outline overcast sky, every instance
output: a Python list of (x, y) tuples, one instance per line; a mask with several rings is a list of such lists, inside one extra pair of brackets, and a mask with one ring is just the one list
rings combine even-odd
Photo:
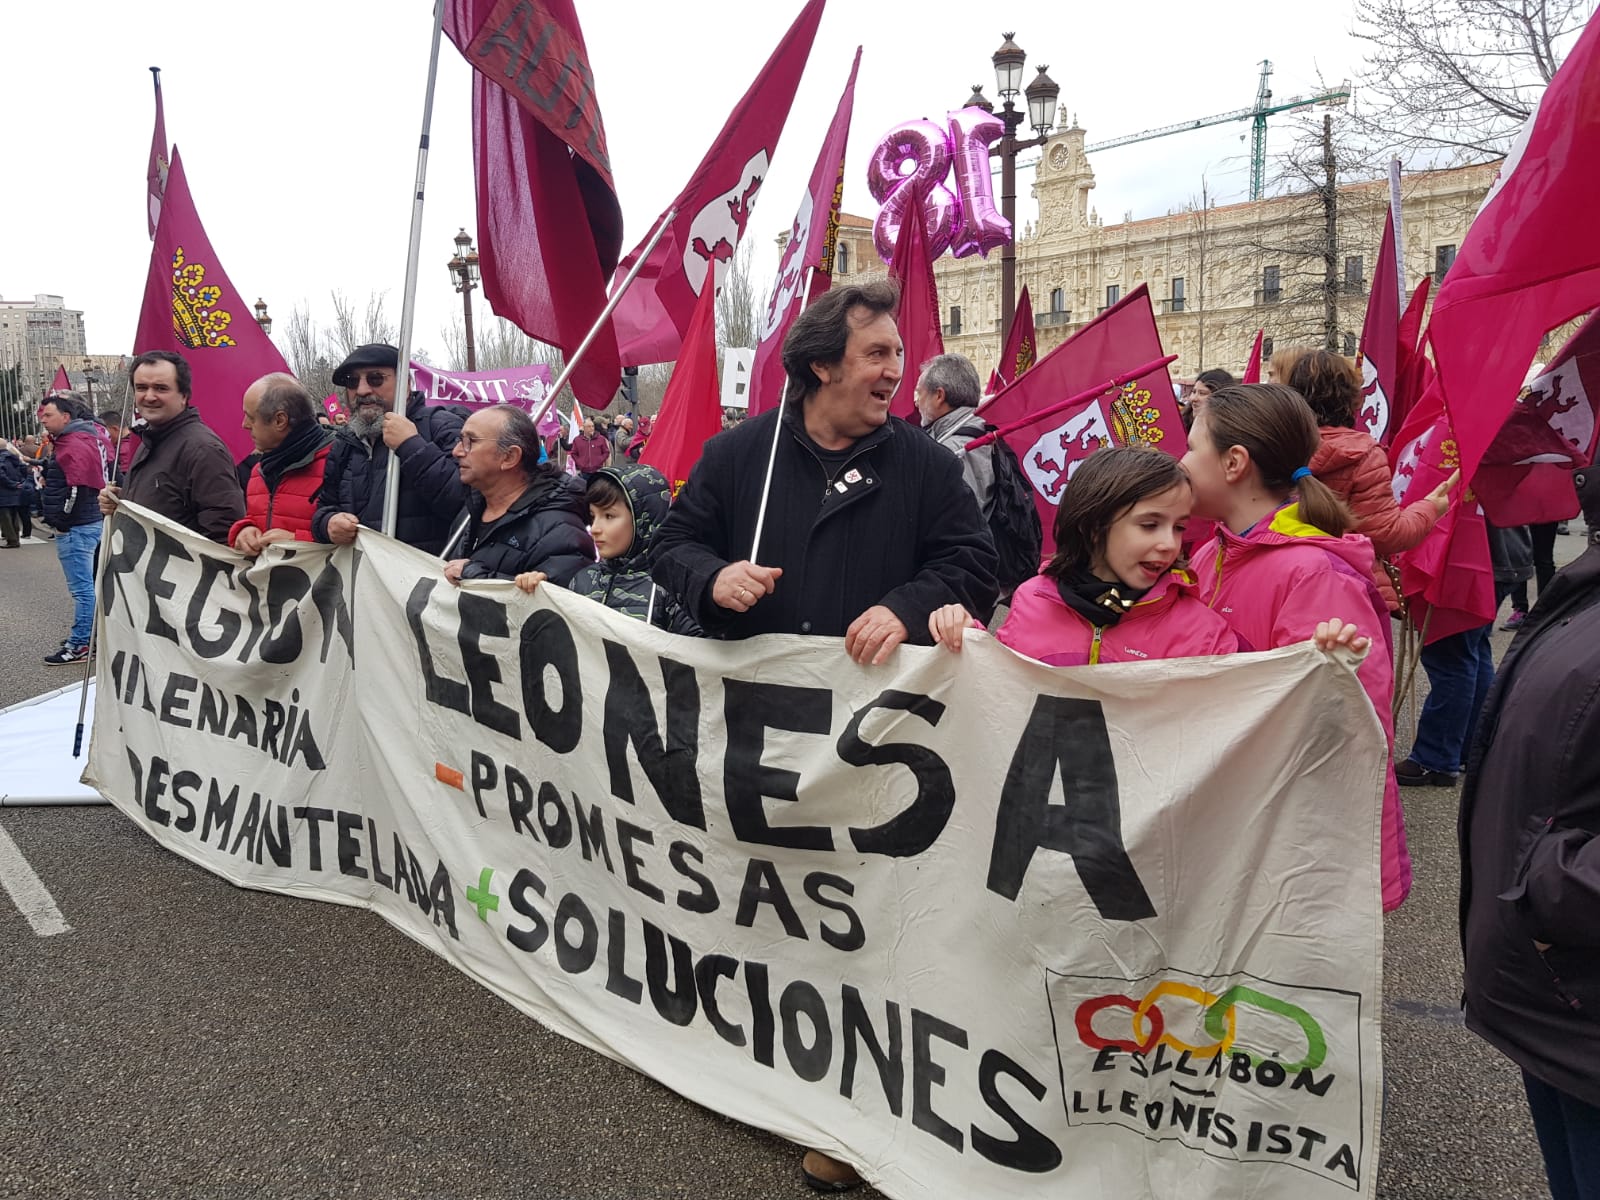
[[(0, 187), (0, 295), (9, 300), (56, 292), (84, 313), (91, 353), (131, 351), (149, 255), (143, 183), (154, 115), (149, 65), (161, 66), (168, 137), (179, 147), (203, 223), (232, 280), (250, 301), (263, 296), (280, 323), (302, 302), (326, 322), (333, 287), (359, 300), (383, 290), (398, 320), (431, 18), (428, 0), (284, 0), (247, 4), (219, 0), (84, 0), (70, 5), (6, 4), (6, 176)], [(1088, 5), (893, 0), (873, 5), (832, 0), (751, 224), (763, 274), (777, 261), (772, 239), (789, 224), (859, 43), (864, 46), (844, 194), (846, 210), (871, 216), (864, 164), (876, 140), (898, 122), (956, 108), (977, 82), (995, 98), (990, 55), (1011, 28), (1033, 67), (1044, 63), (1092, 141), (1251, 105), (1262, 58), (1271, 59), (1278, 99), (1357, 74), (1362, 52), (1349, 3), (1289, 6), (1275, 0)], [(801, 5), (799, 0), (578, 0), (626, 223), (626, 246), (636, 245), (681, 186)], [(1107, 222), (1162, 214), (1198, 195), (1202, 173), (1220, 203), (1246, 198), (1249, 124), (1243, 121), (1097, 154), (1093, 203)], [(446, 39), (441, 51), (421, 258), (416, 345), (443, 356), (442, 329), (460, 307), (445, 270), (458, 226), (474, 227), (468, 67)], [(1027, 177), (1019, 183), (1019, 226), (1033, 216)], [(1272, 148), (1291, 140), (1280, 117)]]

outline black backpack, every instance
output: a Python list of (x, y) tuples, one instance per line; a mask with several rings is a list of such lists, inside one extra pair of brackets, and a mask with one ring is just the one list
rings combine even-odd
[[(996, 437), (991, 441), (994, 482), (987, 509), (984, 513), (999, 559), (996, 573), (1002, 602), (1006, 602), (1018, 586), (1038, 573), (1041, 563), (1043, 541), (1041, 524), (1034, 500), (1033, 489), (1015, 453), (1004, 438)], [(993, 424), (974, 422), (962, 428), (963, 433), (972, 432), (981, 425), (982, 432), (991, 433), (997, 429)]]

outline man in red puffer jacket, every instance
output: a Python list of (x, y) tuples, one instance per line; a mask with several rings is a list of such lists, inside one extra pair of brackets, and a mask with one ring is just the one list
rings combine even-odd
[(333, 436), (318, 423), (313, 398), (292, 375), (272, 372), (253, 383), (243, 396), (243, 424), (261, 456), (251, 472), (246, 489), (246, 516), (231, 527), (227, 542), (245, 555), (257, 555), (269, 543), (288, 540), (313, 541), (312, 522)]

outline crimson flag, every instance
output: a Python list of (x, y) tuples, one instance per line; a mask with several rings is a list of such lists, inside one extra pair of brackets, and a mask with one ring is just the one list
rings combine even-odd
[[(719, 286), (743, 234), (781, 134), (814, 39), (825, 0), (808, 0), (672, 205), (673, 219), (615, 310), (614, 321), (622, 362), (628, 365), (673, 361), (678, 354), (705, 281), (715, 265), (714, 286)], [(643, 241), (620, 264), (623, 274), (641, 256)], [(651, 225), (651, 235), (666, 217), (665, 213)]]
[(1434, 369), (1421, 344), (1422, 321), (1432, 283), (1430, 276), (1424, 276), (1412, 295), (1409, 303), (1399, 322), (1395, 390), (1388, 397), (1390, 411), (1385, 436), (1380, 440), (1387, 449), (1405, 422), (1410, 412), (1426, 393), (1434, 378)]
[[(616, 265), (622, 242), (622, 222), (603, 125), (582, 31), (571, 0), (450, 0), (444, 30), (473, 68), (473, 129), (480, 267), (484, 294), (492, 309), (535, 338), (573, 354), (605, 308), (607, 282)], [(604, 407), (617, 392), (621, 364), (609, 322), (589, 348), (570, 380), (575, 393), (595, 407)]]
[(1044, 534), (1044, 554), (1053, 552), (1053, 525), (1062, 490), (1083, 457), (1105, 446), (1145, 443), (1180, 457), (1184, 452), (1186, 435), (1167, 368), (1161, 367), (1083, 405), (1067, 411), (1042, 412), (1054, 404), (1164, 356), (1146, 284), (1140, 286), (1042, 358), (1023, 377), (978, 408), (986, 422), (1003, 428), (1041, 411), (1039, 420), (1005, 435), (1032, 486)]
[(1017, 380), (1036, 360), (1036, 331), (1028, 288), (1025, 284), (1021, 291), (1014, 317), (1000, 361), (990, 380), (989, 393), (995, 394)]
[(255, 451), (251, 438), (241, 426), (241, 398), (249, 386), (266, 373), (290, 371), (282, 355), (258, 325), (244, 296), (233, 286), (209, 242), (187, 185), (180, 155), (174, 147), (136, 334), (135, 354), (161, 349), (180, 353), (188, 362), (192, 375), (191, 403), (238, 460)]
[(164, 122), (164, 107), (159, 76), (159, 68), (150, 68), (154, 79), (155, 101), (155, 119), (152, 142), (147, 167), (147, 213), (149, 236), (154, 238), (159, 219), (169, 171), (169, 147)]
[[(1482, 508), (1469, 488), (1456, 487), (1446, 513), (1418, 546), (1397, 556), (1401, 579), (1400, 588), (1414, 624), (1425, 629), (1425, 644), (1492, 622), (1496, 611), (1493, 570)], [(1409, 414), (1405, 424), (1395, 436), (1390, 452), (1395, 500), (1402, 508), (1428, 495), (1460, 465), (1458, 444), (1451, 427), (1443, 391), (1437, 380)]]
[(921, 365), (944, 352), (937, 287), (922, 218), (923, 204), (920, 196), (908, 209), (899, 229), (889, 275), (899, 286), (900, 296), (896, 322), (903, 345), (903, 374), (890, 406), (890, 414), (919, 423), (914, 396)]
[(1379, 442), (1388, 443), (1398, 382), (1400, 346), (1400, 293), (1396, 264), (1394, 217), (1392, 209), (1387, 213), (1362, 332), (1360, 352), (1365, 400), (1356, 424)]
[(750, 417), (781, 404), (787, 378), (782, 362), (782, 344), (794, 320), (806, 304), (827, 291), (831, 283), (840, 217), (848, 134), (861, 51), (858, 47), (848, 80), (791, 229), (763, 317), (748, 393)]
[(46, 396), (50, 396), (68, 393), (72, 390), (68, 374), (64, 366), (58, 364), (58, 367)]
[(667, 480), (672, 496), (676, 497), (702, 452), (705, 442), (721, 430), (720, 390), (718, 381), (715, 319), (716, 287), (705, 287), (698, 300), (683, 339), (683, 352), (676, 364), (640, 461), (659, 469)]
[(1536, 379), (1522, 389), (1507, 421), (1486, 451), (1472, 482), (1488, 518), (1499, 527), (1567, 520), (1580, 511), (1571, 473), (1594, 462), (1600, 419), (1600, 314), (1592, 315)]
[(1261, 382), (1263, 338), (1264, 330), (1258, 328), (1240, 383), (1253, 384)]
[(1464, 475), (1470, 479), (1504, 423), (1546, 332), (1600, 305), (1600, 222), (1595, 219), (1596, 194), (1600, 194), (1600, 19), (1591, 19), (1522, 131), (1437, 292), (1429, 332), (1435, 362), (1451, 412)]

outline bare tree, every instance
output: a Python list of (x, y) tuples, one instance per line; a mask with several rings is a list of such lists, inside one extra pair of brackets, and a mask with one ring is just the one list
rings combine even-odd
[(331, 294), (335, 316), (334, 325), (328, 333), (330, 347), (337, 352), (340, 360), (360, 345), (374, 343), (396, 344), (398, 331), (385, 312), (386, 292), (369, 292), (364, 311), (358, 313), (354, 304), (345, 294), (336, 289)]
[(289, 319), (280, 328), (279, 343), (292, 372), (315, 397), (321, 398), (333, 392), (332, 373), (342, 356), (334, 359), (323, 333), (312, 318), (307, 305), (302, 303), (295, 306)]
[(730, 263), (716, 305), (717, 342), (719, 349), (728, 347), (755, 348), (758, 343), (761, 315), (766, 303), (766, 288), (755, 278), (752, 267), (754, 241), (747, 241), (739, 247)]
[(1373, 144), (1406, 158), (1430, 160), (1417, 165), (1461, 165), (1503, 155), (1595, 7), (1594, 0), (1356, 0), (1357, 35), (1371, 46), (1360, 83), (1363, 131)]
[(1353, 338), (1362, 320), (1369, 269), (1380, 241), (1388, 192), (1378, 186), (1359, 198), (1340, 186), (1381, 177), (1381, 168), (1364, 153), (1355, 130), (1335, 124), (1330, 114), (1319, 121), (1302, 121), (1294, 146), (1277, 161), (1271, 184), (1279, 196), (1262, 208), (1258, 225), (1247, 240), (1247, 248), (1258, 260), (1254, 301), (1258, 309), (1270, 307), (1269, 332), (1278, 346), (1294, 343), (1317, 345), (1337, 353), (1353, 353)]

